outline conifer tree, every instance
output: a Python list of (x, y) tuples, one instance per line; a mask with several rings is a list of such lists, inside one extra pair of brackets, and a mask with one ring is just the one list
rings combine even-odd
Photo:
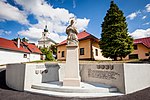
[(118, 57), (120, 57), (122, 61), (123, 56), (124, 57), (125, 57), (132, 52), (133, 48), (133, 41), (132, 37), (129, 36), (127, 26), (126, 19), (123, 14), (123, 13), (114, 2), (115, 1), (111, 1), (110, 7), (106, 14), (106, 16), (104, 18), (104, 22), (102, 24), (102, 32), (100, 42), (100, 47), (102, 50), (102, 54), (103, 56), (108, 58), (109, 57), (113, 59), (113, 60), (117, 60)]

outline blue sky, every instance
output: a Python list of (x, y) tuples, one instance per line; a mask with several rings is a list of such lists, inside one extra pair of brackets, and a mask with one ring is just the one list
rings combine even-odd
[[(66, 39), (65, 29), (69, 23), (69, 19), (74, 16), (76, 20), (76, 26), (79, 32), (85, 30), (90, 33), (99, 38), (100, 38), (101, 32), (101, 25), (108, 9), (109, 9), (110, 3), (111, 0), (0, 0), (0, 37), (11, 39), (15, 38), (19, 35), (20, 37), (24, 37), (28, 38), (30, 42), (37, 42), (40, 37), (42, 36), (42, 32), (44, 28), (45, 25), (48, 25), (49, 33), (51, 34), (47, 35), (52, 39), (57, 42), (61, 42), (62, 40)], [(150, 37), (150, 0), (113, 0), (124, 13), (125, 18), (126, 16), (126, 21), (128, 24), (128, 28), (129, 34), (136, 38)]]

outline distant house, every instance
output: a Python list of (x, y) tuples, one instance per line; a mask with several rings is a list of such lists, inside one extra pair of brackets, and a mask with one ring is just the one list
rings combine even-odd
[[(79, 59), (83, 60), (81, 59), (86, 60), (86, 59), (89, 60), (110, 60), (110, 59), (103, 57), (101, 51), (99, 47), (99, 39), (85, 31), (82, 32), (77, 35), (78, 36), (79, 44)], [(62, 42), (57, 45), (57, 59), (60, 60), (66, 60), (66, 52), (67, 54), (66, 49), (66, 40)]]
[(47, 48), (51, 46), (51, 45), (55, 45), (57, 43), (55, 41), (47, 37), (48, 33), (48, 30), (46, 25), (43, 33), (42, 32), (42, 36), (38, 41), (38, 47), (41, 48), (46, 47)]
[(42, 52), (37, 48), (35, 44), (28, 43), (24, 42), (21, 42), (19, 38), (17, 42), (15, 41), (10, 40), (2, 38), (0, 38), (0, 64), (18, 63), (22, 62), (26, 62), (40, 60), (41, 58), (41, 56)]
[(148, 37), (146, 38), (135, 39), (134, 42), (134, 51), (125, 58), (126, 59), (148, 59), (150, 56), (150, 37)]

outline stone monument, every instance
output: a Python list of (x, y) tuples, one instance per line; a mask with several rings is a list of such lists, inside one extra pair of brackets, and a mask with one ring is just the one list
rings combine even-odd
[(67, 47), (66, 45), (67, 49), (66, 64), (64, 70), (65, 72), (63, 73), (65, 73), (63, 81), (63, 86), (74, 86), (78, 87), (80, 86), (80, 82), (81, 78), (80, 80), (79, 69), (79, 64), (78, 49), (78, 39), (77, 35), (78, 33), (75, 27), (74, 26), (74, 21), (75, 20), (71, 19), (70, 24), (66, 29), (66, 34), (68, 35), (67, 40)]

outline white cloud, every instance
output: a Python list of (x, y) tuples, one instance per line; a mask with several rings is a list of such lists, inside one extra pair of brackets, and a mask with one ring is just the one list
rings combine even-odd
[(150, 37), (150, 28), (149, 28), (145, 30), (143, 29), (138, 29), (131, 33), (130, 34), (134, 39), (148, 37)]
[(41, 29), (30, 27), (32, 28), (30, 28), (27, 30), (23, 30), (18, 32), (18, 34), (19, 34), (26, 37), (30, 39), (39, 39), (42, 35), (43, 30)]
[[(37, 40), (39, 40), (42, 36), (43, 29), (33, 28), (34, 27), (27, 29), (29, 30), (24, 30), (17, 33), (20, 34), (22, 36), (27, 37), (29, 40), (29, 42), (35, 42), (37, 45)], [(49, 32), (48, 37), (52, 39), (56, 42), (58, 43), (61, 42), (61, 41), (66, 39), (66, 37), (67, 36), (63, 35), (62, 36), (56, 33), (50, 33)]]
[(126, 17), (129, 18), (131, 20), (132, 20), (136, 17), (138, 17), (136, 16), (142, 12), (139, 11), (132, 13)]
[(148, 23), (144, 23), (143, 25), (149, 25), (150, 23), (150, 22), (146, 22)]
[(56, 42), (59, 43), (63, 41), (64, 40), (66, 40), (67, 36), (65, 35), (59, 35), (55, 33), (51, 33), (47, 36), (52, 39)]
[(49, 33), (49, 36), (50, 38), (57, 42), (60, 42), (67, 38), (65, 34), (64, 34), (70, 18), (73, 17), (75, 17), (77, 22), (76, 24), (78, 31), (80, 31), (86, 28), (87, 28), (88, 24), (90, 20), (85, 18), (83, 19), (77, 18), (74, 14), (70, 13), (69, 12), (69, 11), (63, 8), (54, 8), (49, 4), (47, 4), (47, 2), (43, 0), (15, 0), (16, 3), (22, 6), (25, 11), (29, 14), (33, 14), (38, 21), (38, 23), (36, 24), (30, 25), (31, 27), (27, 30), (20, 31), (19, 34), (21, 34), (23, 36), (27, 37), (32, 40), (39, 40), (37, 39), (41, 38), (42, 32), (44, 28), (45, 24), (46, 26), (47, 24), (50, 35)]
[(144, 19), (148, 16), (143, 16), (142, 19)]
[(9, 35), (11, 34), (11, 31), (7, 31), (0, 29), (0, 35), (4, 34)]
[(150, 4), (148, 4), (144, 7), (146, 7), (146, 11), (149, 12), (150, 12)]
[(77, 19), (76, 21), (76, 25), (75, 25), (79, 32), (80, 31), (81, 31), (87, 28), (88, 25), (90, 20), (85, 18), (83, 19)]
[(5, 3), (2, 1), (0, 1), (0, 21), (11, 20), (16, 21), (22, 24), (28, 24), (28, 22), (26, 14), (22, 11), (21, 11), (17, 8), (7, 3)]

